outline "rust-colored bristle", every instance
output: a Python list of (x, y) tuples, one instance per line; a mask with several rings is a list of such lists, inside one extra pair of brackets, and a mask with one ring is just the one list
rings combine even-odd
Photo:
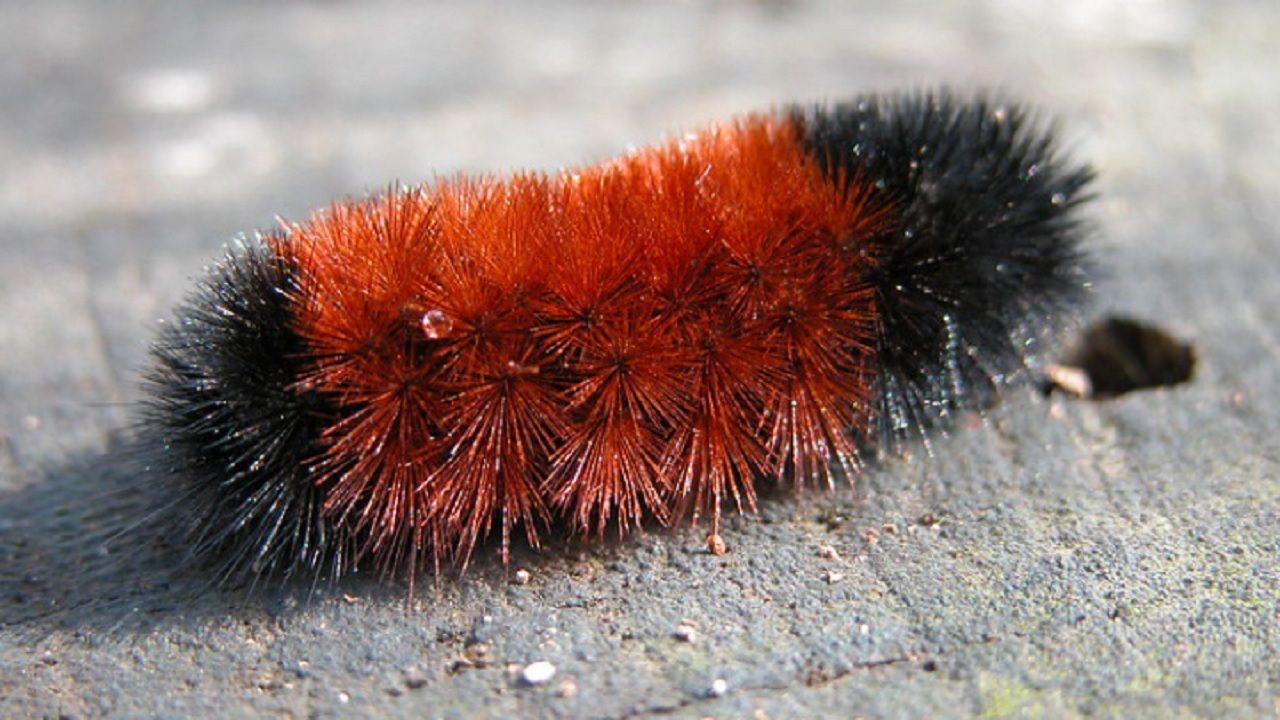
[(331, 209), (290, 229), (280, 248), (299, 266), (295, 297), (308, 360), (302, 386), (331, 398), (340, 417), (324, 431), (324, 453), (310, 460), (326, 493), (326, 511), (358, 529), (368, 553), (393, 558), (427, 540), (464, 563), (477, 541), (499, 523), (504, 549), (515, 525), (536, 545), (538, 528), (555, 513), (585, 532), (603, 533), (611, 522), (623, 532), (649, 517), (663, 521), (688, 512), (717, 520), (723, 503), (754, 508), (753, 480), (761, 475), (826, 478), (832, 458), (851, 468), (869, 389), (873, 308), (865, 279), (869, 256), (845, 250), (884, 228), (886, 214), (857, 182), (832, 183), (802, 149), (794, 122), (756, 115), (594, 168), (497, 180), (450, 180)]

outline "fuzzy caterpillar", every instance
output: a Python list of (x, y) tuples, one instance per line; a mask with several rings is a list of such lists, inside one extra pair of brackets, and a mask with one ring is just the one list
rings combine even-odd
[(863, 98), (835, 106), (795, 107), (744, 117), (588, 168), (496, 178), (455, 178), (340, 204), (242, 244), (211, 270), (155, 343), (143, 424), (152, 469), (182, 505), (173, 518), (188, 548), (230, 582), (266, 574), (337, 575), (359, 564), (397, 572), (444, 560), (465, 564), (483, 538), (498, 533), (504, 558), (513, 532), (536, 546), (557, 522), (585, 535), (704, 515), (715, 525), (724, 509), (752, 509), (761, 478), (828, 483), (857, 473), (865, 450), (942, 425), (957, 410), (983, 407), (1035, 357), (1037, 342), (1067, 318), (1088, 284), (1079, 213), (1091, 172), (1059, 158), (1051, 136), (1015, 106), (939, 93)]

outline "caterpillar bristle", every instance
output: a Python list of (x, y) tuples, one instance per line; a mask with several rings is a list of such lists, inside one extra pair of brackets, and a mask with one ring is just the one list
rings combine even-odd
[(894, 232), (881, 240), (871, 281), (877, 295), (878, 345), (880, 351), (878, 435), (883, 443), (942, 425), (953, 411), (985, 408), (998, 388), (1038, 355), (1034, 347), (1055, 324), (1053, 319), (1077, 305), (1086, 286), (1077, 206), (1088, 197), (1083, 193), (1093, 174), (1058, 157), (1051, 134), (1019, 106), (982, 97), (965, 104), (947, 93), (921, 93), (887, 98), (868, 98), (806, 113), (807, 145), (829, 173), (863, 172), (894, 200), (898, 219)]
[(1051, 133), (1014, 105), (938, 92), (752, 115), (586, 169), (494, 179), (456, 178), (334, 205), (309, 220), (243, 243), (214, 268), (157, 341), (143, 426), (153, 468), (171, 497), (185, 496), (173, 520), (181, 541), (229, 583), (278, 576), (333, 577), (360, 565), (410, 575), (429, 560), (465, 565), (483, 539), (497, 535), (504, 560), (514, 532), (537, 547), (552, 526), (589, 536), (627, 532), (646, 522), (710, 519), (714, 533), (724, 509), (754, 509), (760, 479), (827, 483), (858, 473), (865, 451), (944, 424), (956, 410), (983, 407), (1035, 357), (1037, 343), (1068, 318), (1087, 285), (1079, 211), (1091, 173), (1059, 157)]

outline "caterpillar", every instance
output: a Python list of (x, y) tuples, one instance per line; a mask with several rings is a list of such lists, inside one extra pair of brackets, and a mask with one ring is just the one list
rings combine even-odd
[(841, 104), (786, 107), (735, 119), (588, 167), (496, 177), (451, 177), (332, 205), (308, 218), (241, 240), (207, 275), (158, 334), (140, 420), (149, 471), (173, 508), (166, 514), (180, 543), (229, 584), (265, 576), (336, 576), (363, 565), (394, 573), (448, 561), (465, 567), (479, 542), (496, 535), (504, 561), (516, 532), (537, 547), (548, 533), (625, 534), (643, 524), (709, 518), (714, 532), (723, 511), (754, 509), (758, 483), (770, 479), (802, 485), (856, 477), (868, 452), (946, 425), (955, 413), (988, 407), (1003, 387), (1024, 378), (1044, 343), (1071, 318), (1089, 286), (1080, 207), (1089, 198), (1090, 168), (1063, 159), (1050, 130), (1017, 104), (936, 91), (863, 96)]

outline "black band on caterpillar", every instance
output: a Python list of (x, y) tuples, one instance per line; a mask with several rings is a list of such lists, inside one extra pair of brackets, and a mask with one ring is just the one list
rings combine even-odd
[(864, 177), (889, 196), (895, 214), (890, 232), (875, 241), (876, 263), (871, 275), (879, 308), (878, 435), (888, 444), (944, 423), (952, 411), (987, 407), (998, 387), (1020, 374), (1037, 354), (1035, 347), (1079, 301), (1088, 284), (1078, 207), (1086, 199), (1091, 170), (1060, 160), (1052, 135), (1018, 106), (984, 98), (967, 103), (946, 92), (867, 98), (831, 106), (793, 111), (803, 124), (803, 144), (832, 177)]
[(235, 582), (263, 575), (339, 575), (350, 563), (350, 540), (323, 516), (323, 493), (308, 477), (306, 459), (315, 455), (320, 429), (333, 412), (316, 394), (295, 389), (301, 369), (303, 350), (288, 296), (297, 270), (274, 250), (278, 239), (248, 238), (210, 270), (207, 278), (177, 311), (176, 320), (164, 328), (152, 349), (156, 364), (146, 379), (148, 393), (143, 420), (151, 468), (164, 482), (173, 501), (171, 516), (179, 540), (199, 559), (215, 559), (215, 571), (221, 580)]

